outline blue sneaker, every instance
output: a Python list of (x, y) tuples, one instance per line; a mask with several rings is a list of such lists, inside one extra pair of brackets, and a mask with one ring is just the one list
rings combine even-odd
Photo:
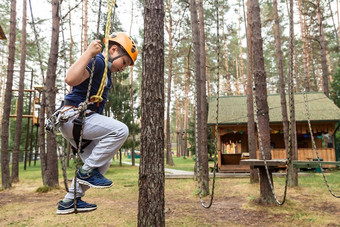
[(89, 186), (93, 188), (108, 188), (112, 186), (113, 185), (112, 181), (111, 181), (106, 178), (99, 172), (97, 168), (96, 168), (87, 173), (82, 173), (79, 168), (76, 175), (77, 179), (77, 182), (81, 184)]
[[(63, 202), (61, 199), (58, 204), (58, 208), (56, 214), (61, 215), (65, 214), (69, 214), (74, 213), (74, 200), (72, 200), (68, 202)], [(77, 212), (89, 212), (97, 209), (97, 205), (95, 204), (91, 204), (81, 200), (80, 196), (79, 198), (75, 199), (77, 200)]]

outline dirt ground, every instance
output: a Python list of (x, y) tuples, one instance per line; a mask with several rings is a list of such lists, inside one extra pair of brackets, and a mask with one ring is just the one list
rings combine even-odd
[[(340, 201), (331, 196), (325, 191), (314, 190), (307, 187), (300, 187), (289, 189), (286, 203), (282, 206), (273, 205), (267, 206), (257, 204), (253, 201), (258, 196), (259, 188), (257, 184), (249, 184), (247, 179), (217, 179), (214, 203), (210, 209), (203, 208), (200, 203), (195, 188), (197, 183), (190, 179), (166, 179), (165, 202), (166, 226), (298, 226), (340, 226)], [(138, 181), (115, 184), (112, 188), (99, 190), (90, 189), (84, 199), (88, 202), (98, 204), (98, 209), (94, 212), (65, 215), (56, 215), (57, 202), (64, 196), (65, 192), (63, 188), (53, 190), (46, 193), (35, 193), (37, 186), (31, 182), (22, 182), (14, 185), (12, 189), (0, 191), (0, 226), (119, 226), (136, 226), (138, 205)], [(283, 186), (278, 188), (277, 194), (281, 196)], [(209, 200), (209, 196), (205, 200)]]

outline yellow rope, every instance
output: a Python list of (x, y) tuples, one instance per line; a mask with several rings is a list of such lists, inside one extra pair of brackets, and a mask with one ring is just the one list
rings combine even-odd
[(102, 96), (106, 83), (107, 75), (107, 68), (109, 55), (108, 51), (109, 43), (109, 33), (111, 24), (111, 20), (112, 8), (115, 4), (115, 0), (108, 0), (108, 13), (106, 25), (105, 36), (105, 41), (106, 39), (105, 45), (105, 49), (104, 53), (106, 53), (105, 60), (105, 67), (104, 72), (100, 86), (96, 95), (91, 96), (90, 100), (92, 101), (90, 102), (102, 102), (103, 99)]

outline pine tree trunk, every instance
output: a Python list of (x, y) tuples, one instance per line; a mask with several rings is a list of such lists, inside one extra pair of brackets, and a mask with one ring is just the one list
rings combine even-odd
[[(252, 78), (253, 66), (252, 49), (251, 38), (252, 36), (250, 27), (251, 23), (250, 5), (250, 1), (247, 1), (247, 115), (248, 123), (247, 121), (248, 139), (249, 155), (250, 159), (257, 159), (256, 154), (255, 132), (254, 109), (253, 84), (253, 80)], [(259, 183), (259, 176), (258, 169), (254, 168), (251, 168), (250, 173), (250, 183)]]
[(284, 137), (284, 141), (286, 150), (286, 152), (288, 148), (289, 126), (289, 125), (287, 113), (287, 104), (286, 100), (285, 83), (283, 67), (283, 60), (281, 44), (281, 37), (278, 12), (277, 4), (277, 0), (273, 0), (274, 18), (274, 31), (275, 37), (276, 55), (278, 63), (279, 82), (280, 86), (281, 109), (282, 115), (283, 127)]
[(20, 143), (21, 137), (22, 121), (23, 107), (24, 85), (25, 72), (26, 52), (26, 26), (27, 10), (26, 5), (27, 7), (27, 1), (23, 0), (23, 15), (21, 45), (21, 51), (20, 70), (19, 89), (17, 109), (16, 125), (15, 130), (16, 130), (13, 147), (12, 164), (12, 174), (11, 179), (13, 183), (18, 182), (19, 180), (19, 163)]
[[(55, 86), (56, 78), (56, 71), (58, 58), (59, 42), (59, 30), (60, 24), (59, 9), (60, 5), (58, 0), (52, 0), (52, 31), (51, 46), (46, 77), (46, 111), (48, 119), (52, 115), (55, 110), (55, 106), (56, 90)], [(52, 133), (47, 133), (47, 138), (46, 145), (47, 143), (46, 158), (46, 170), (44, 178), (45, 180), (44, 184), (50, 187), (54, 187), (59, 185), (58, 180), (58, 166), (57, 145), (56, 136)]]
[(199, 126), (200, 126), (201, 139), (199, 141), (201, 148), (201, 155), (202, 177), (202, 195), (210, 195), (209, 188), (209, 172), (208, 161), (207, 138), (207, 106), (206, 83), (206, 65), (205, 42), (205, 36), (204, 21), (204, 17), (203, 0), (199, 0), (199, 6), (198, 4), (199, 11), (199, 15), (200, 37), (200, 72), (201, 70), (199, 85), (200, 83), (200, 90), (199, 94), (201, 97), (201, 103), (199, 103), (200, 107), (200, 122)]
[(139, 189), (138, 212), (138, 226), (165, 226), (164, 201), (164, 104), (164, 2), (161, 0), (144, 0), (144, 38), (142, 62), (142, 88), (141, 135), (141, 155), (139, 173)]
[[(133, 67), (130, 67), (130, 93), (131, 103), (130, 107), (132, 118), (132, 125), (134, 125), (134, 96), (133, 79)], [(132, 135), (132, 141), (131, 154), (131, 158), (132, 166), (135, 166), (135, 150), (136, 136), (135, 129), (134, 126), (131, 133)]]
[(3, 189), (7, 189), (11, 188), (11, 181), (10, 177), (8, 149), (9, 141), (9, 126), (10, 106), (12, 95), (13, 75), (15, 56), (16, 29), (16, 0), (11, 0), (11, 7), (10, 24), (9, 47), (9, 52), (7, 73), (7, 77), (4, 103), (8, 105), (4, 105), (1, 134), (1, 164), (2, 186)]
[(70, 2), (72, 1), (69, 1), (69, 23), (70, 39), (70, 45), (69, 49), (70, 47), (69, 63), (70, 67), (73, 63), (73, 47), (74, 43), (72, 33), (72, 23), (70, 22), (72, 22), (71, 18), (72, 20), (71, 13), (71, 9)]
[[(190, 11), (191, 19), (192, 33), (192, 37), (194, 53), (195, 76), (195, 88), (196, 92), (195, 95), (196, 99), (195, 106), (195, 140), (196, 158), (200, 156), (201, 152), (201, 148), (202, 147), (198, 146), (198, 141), (200, 141), (200, 133), (196, 133), (200, 131), (198, 124), (198, 122), (201, 122), (199, 118), (201, 116), (199, 112), (200, 108), (198, 103), (201, 103), (201, 96), (199, 95), (198, 94), (200, 90), (200, 86), (199, 86), (201, 75), (200, 67), (201, 63), (200, 54), (200, 33), (198, 25), (198, 21), (197, 8), (196, 0), (190, 0)], [(195, 170), (195, 174), (197, 175), (197, 173)], [(195, 168), (196, 170), (196, 166), (195, 164)]]
[(236, 78), (235, 83), (236, 91), (236, 95), (240, 95), (239, 82), (239, 72), (238, 68), (239, 69), (238, 63), (238, 59), (236, 56), (235, 62), (235, 66)]
[(309, 38), (310, 42), (310, 62), (313, 81), (313, 87), (314, 85), (313, 89), (314, 91), (318, 91), (319, 89), (317, 81), (315, 66), (314, 61), (314, 57), (312, 45), (311, 41), (312, 41), (310, 37), (310, 34), (308, 33)]
[[(293, 64), (295, 65), (295, 85), (296, 83), (295, 89), (296, 93), (300, 93), (300, 82), (299, 77), (300, 79), (299, 74), (299, 65), (297, 64)], [(297, 59), (296, 48), (294, 48), (294, 60), (296, 63), (298, 62)]]
[[(133, 68), (131, 65), (130, 70), (130, 93), (131, 103), (130, 107), (132, 119), (132, 124), (133, 126), (135, 125), (134, 116), (135, 118), (134, 111), (134, 95), (133, 76)], [(132, 133), (132, 139), (131, 156), (131, 160), (132, 166), (135, 166), (135, 152), (136, 136), (135, 127), (133, 127), (132, 130), (131, 135)], [(134, 1), (132, 1), (131, 4), (131, 19), (129, 31), (129, 35), (131, 36), (132, 27), (133, 23), (134, 13)], [(100, 4), (101, 6), (101, 1)]]
[(319, 25), (319, 39), (321, 51), (321, 59), (322, 71), (322, 75), (323, 91), (326, 96), (329, 97), (329, 91), (328, 80), (329, 78), (327, 68), (326, 49), (325, 39), (324, 35), (323, 26), (322, 22), (323, 18), (320, 7), (320, 0), (317, 0), (316, 5), (317, 17)]
[(182, 154), (181, 145), (180, 147), (181, 137), (181, 116), (180, 112), (181, 110), (178, 97), (175, 93), (175, 102), (176, 122), (176, 126), (177, 144), (177, 152), (181, 154)]
[[(294, 13), (294, 7), (293, 0), (290, 0), (289, 24), (290, 32), (289, 31), (290, 36), (289, 41), (289, 68), (288, 72), (289, 78), (289, 82), (288, 91), (290, 95), (290, 101), (289, 99), (290, 108), (291, 140), (290, 148), (291, 150), (292, 160), (297, 160), (298, 158), (297, 152), (296, 127), (295, 113), (294, 94), (293, 78), (294, 78), (293, 74), (294, 70), (294, 43), (294, 21), (293, 17)], [(298, 169), (294, 168), (292, 163), (288, 163), (288, 183), (287, 181), (288, 186), (292, 187), (294, 186), (298, 186)], [(288, 158), (288, 154), (287, 152), (287, 156)], [(287, 145), (286, 148), (288, 148)]]
[(190, 74), (189, 67), (190, 55), (191, 49), (190, 51), (189, 49), (188, 54), (186, 57), (186, 61), (185, 80), (185, 97), (184, 116), (184, 142), (185, 144), (183, 152), (183, 156), (189, 156), (188, 152), (187, 151), (187, 135), (188, 125), (189, 107), (189, 95), (188, 97), (189, 89)]
[[(30, 146), (30, 154), (32, 150), (33, 126), (33, 118), (32, 121), (32, 127), (31, 124), (31, 118), (27, 118), (27, 122), (26, 139), (25, 145), (24, 162), (24, 170), (26, 170), (28, 157), (27, 157), (29, 153), (28, 154), (29, 139), (31, 143)], [(32, 92), (30, 92), (29, 95), (29, 100), (28, 115), (34, 115), (34, 112), (32, 113), (31, 114), (32, 96)], [(33, 70), (32, 68), (31, 75), (31, 79), (30, 88), (32, 91), (33, 87)], [(30, 140), (29, 138), (30, 136)]]
[[(251, 16), (252, 21), (251, 23), (252, 45), (252, 51), (254, 70), (254, 77), (256, 93), (257, 116), (258, 122), (259, 139), (261, 140), (264, 153), (267, 160), (271, 160), (270, 145), (269, 113), (267, 97), (266, 74), (264, 68), (263, 48), (263, 44), (261, 32), (261, 26), (260, 9), (258, 0), (254, 0), (250, 2)], [(262, 202), (271, 203), (275, 202), (273, 195), (271, 191), (270, 183), (266, 176), (267, 174), (264, 168), (260, 168), (260, 193)], [(269, 171), (270, 177), (272, 180), (272, 173), (273, 172)]]
[(87, 50), (88, 44), (88, 0), (84, 0), (84, 44), (83, 49), (85, 53), (86, 48)]
[(240, 28), (241, 20), (241, 14), (239, 17), (239, 24), (238, 28), (239, 38), (239, 48), (240, 54), (239, 52), (240, 64), (240, 68), (239, 73), (242, 80), (243, 90), (243, 94), (246, 94), (246, 82), (244, 74), (243, 56), (242, 47), (242, 41)]
[(300, 22), (301, 33), (301, 37), (303, 45), (303, 61), (304, 69), (305, 85), (306, 91), (309, 92), (310, 90), (310, 75), (309, 73), (307, 63), (308, 65), (307, 56), (308, 53), (307, 48), (306, 33), (305, 29), (304, 20), (302, 16), (302, 13), (301, 0), (298, 0), (298, 7)]
[(226, 91), (227, 95), (231, 95), (232, 94), (231, 85), (230, 73), (229, 68), (228, 59), (227, 48), (226, 39), (226, 35), (224, 31), (224, 14), (221, 15), (223, 15), (222, 20), (222, 34), (223, 38), (224, 54), (225, 63), (226, 71)]
[[(7, 56), (6, 52), (7, 51), (3, 50), (2, 54), (1, 58), (2, 56), (1, 64), (5, 66), (2, 69), (1, 67), (0, 78), (0, 94), (1, 98), (0, 103), (0, 122), (2, 122), (3, 113), (4, 99), (5, 87), (6, 80), (5, 73), (7, 68), (7, 64), (9, 64), (5, 61), (8, 60), (6, 56), (5, 58), (5, 54)], [(1, 123), (0, 125), (0, 130), (2, 130)], [(8, 44), (7, 46), (9, 46)], [(8, 43), (8, 40), (7, 41)], [(5, 50), (5, 47), (4, 48)], [(2, 70), (3, 69), (5, 70)]]
[(168, 34), (169, 43), (168, 46), (169, 50), (168, 61), (168, 73), (167, 94), (167, 100), (166, 119), (166, 164), (172, 166), (174, 166), (174, 164), (171, 153), (170, 123), (170, 110), (171, 96), (172, 76), (173, 61), (172, 32), (172, 18), (171, 11), (172, 7), (171, 0), (169, 0), (168, 3), (167, 7), (168, 13), (168, 26), (166, 26), (166, 30)]

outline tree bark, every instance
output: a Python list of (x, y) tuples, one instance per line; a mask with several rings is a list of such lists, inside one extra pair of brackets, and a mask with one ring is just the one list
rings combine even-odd
[(85, 52), (86, 48), (87, 50), (88, 44), (88, 0), (84, 0), (84, 44), (83, 49), (84, 47), (83, 51)]
[[(27, 122), (26, 139), (25, 145), (24, 162), (24, 170), (26, 170), (27, 164), (28, 156), (30, 156), (29, 154), (31, 154), (32, 150), (33, 129), (33, 118), (32, 121), (32, 127), (31, 124), (31, 118), (27, 118)], [(32, 99), (32, 92), (30, 92), (29, 95), (29, 104), (28, 115), (34, 115), (34, 113), (31, 113)], [(32, 68), (31, 75), (30, 88), (32, 91), (33, 87), (33, 70)], [(30, 141), (30, 152), (28, 153), (29, 139)], [(30, 139), (27, 138), (31, 137), (30, 138)]]
[[(59, 0), (52, 0), (52, 26), (51, 45), (47, 71), (46, 78), (46, 108), (47, 118), (51, 117), (55, 109), (56, 87), (55, 89), (56, 76), (56, 72), (58, 57), (59, 43), (59, 30), (60, 26), (59, 7), (60, 7)], [(52, 133), (47, 133), (47, 138), (46, 145), (47, 143), (46, 156), (46, 171), (43, 177), (44, 181), (44, 185), (51, 187), (59, 186), (58, 179), (58, 164), (57, 145), (56, 136)]]
[[(254, 109), (253, 83), (252, 75), (253, 69), (253, 62), (252, 51), (251, 36), (252, 38), (251, 29), (251, 23), (250, 4), (249, 0), (247, 2), (247, 115), (248, 123), (247, 121), (248, 139), (249, 155), (250, 159), (256, 159), (256, 147), (255, 138), (256, 140), (255, 133)], [(254, 168), (251, 168), (250, 173), (250, 183), (259, 183), (259, 176), (258, 169)]]
[(184, 143), (185, 143), (184, 147), (183, 156), (187, 155), (188, 157), (189, 155), (189, 154), (187, 150), (187, 135), (188, 125), (189, 107), (189, 95), (188, 97), (189, 89), (190, 73), (189, 64), (190, 58), (190, 54), (191, 50), (189, 48), (188, 54), (186, 57), (186, 61), (185, 80), (185, 97), (184, 116), (184, 127), (183, 131), (184, 135)]
[(7, 105), (4, 105), (1, 134), (1, 164), (2, 186), (3, 189), (7, 189), (11, 188), (11, 183), (9, 165), (8, 147), (9, 143), (9, 126), (10, 106), (12, 95), (13, 75), (15, 56), (16, 29), (16, 0), (11, 0), (11, 7), (10, 24), (9, 47), (9, 52), (7, 73), (7, 77), (4, 103), (7, 103)]
[(231, 85), (230, 73), (229, 68), (228, 59), (227, 48), (226, 39), (226, 35), (224, 29), (224, 14), (222, 14), (222, 34), (223, 38), (224, 54), (225, 63), (226, 71), (226, 91), (227, 95), (231, 95), (232, 94)]
[(329, 77), (327, 67), (326, 50), (326, 46), (323, 28), (322, 19), (323, 21), (323, 16), (321, 12), (320, 5), (320, 0), (317, 0), (316, 5), (317, 17), (319, 25), (319, 39), (321, 51), (321, 59), (322, 71), (322, 75), (323, 91), (326, 96), (329, 97), (329, 83), (328, 81)]
[(308, 69), (308, 65), (307, 56), (308, 55), (307, 46), (306, 34), (304, 20), (302, 16), (302, 13), (301, 0), (298, 0), (298, 7), (300, 22), (301, 33), (301, 37), (303, 45), (303, 63), (304, 69), (305, 85), (306, 91), (309, 92), (310, 90), (310, 74)]
[[(263, 151), (267, 160), (271, 160), (270, 145), (269, 113), (267, 97), (266, 74), (264, 68), (263, 45), (262, 37), (261, 32), (261, 26), (260, 9), (258, 0), (250, 1), (251, 16), (252, 22), (251, 21), (252, 43), (252, 51), (254, 66), (254, 77), (256, 93), (256, 100), (258, 125), (259, 139), (262, 143)], [(261, 167), (260, 172), (260, 189), (261, 199), (263, 202), (272, 203), (275, 201), (273, 195), (271, 191), (270, 183), (267, 178), (265, 169)], [(269, 171), (270, 177), (272, 180), (272, 173), (273, 172)]]
[(16, 125), (15, 130), (16, 130), (13, 147), (12, 164), (12, 175), (11, 177), (12, 183), (18, 182), (19, 180), (19, 161), (20, 145), (21, 135), (22, 123), (23, 107), (24, 85), (25, 74), (26, 52), (26, 38), (27, 34), (26, 31), (27, 5), (27, 1), (23, 0), (23, 11), (22, 26), (21, 49), (20, 71), (19, 86), (17, 109)]
[[(131, 65), (130, 70), (130, 93), (131, 103), (130, 107), (132, 119), (132, 124), (133, 126), (135, 125), (134, 116), (135, 118), (134, 111), (134, 93), (133, 74), (133, 68)], [(135, 152), (136, 136), (135, 127), (133, 127), (132, 130), (131, 135), (132, 133), (132, 139), (131, 156), (131, 160), (132, 166), (135, 166)], [(134, 13), (134, 1), (132, 1), (131, 4), (131, 21), (129, 31), (129, 35), (131, 36), (132, 27), (133, 23)]]
[[(131, 102), (130, 107), (132, 118), (131, 116), (132, 122), (132, 126), (134, 126), (134, 97), (133, 80), (133, 67), (130, 67), (130, 94)], [(135, 145), (136, 139), (135, 127), (133, 127), (132, 132), (132, 144), (131, 153), (131, 158), (132, 166), (135, 166)]]
[(277, 0), (273, 0), (274, 18), (274, 34), (275, 38), (276, 54), (278, 65), (279, 80), (280, 88), (281, 107), (282, 115), (283, 130), (284, 136), (284, 140), (286, 151), (288, 151), (288, 145), (289, 129), (289, 125), (287, 113), (287, 105), (286, 98), (285, 85), (285, 81), (283, 69), (283, 57), (281, 45), (281, 35), (279, 22), (279, 18), (277, 4)]
[(144, 38), (142, 62), (142, 90), (141, 133), (141, 155), (139, 173), (139, 189), (138, 212), (138, 226), (165, 226), (164, 201), (164, 104), (164, 1), (160, 0), (144, 0)]
[(240, 64), (240, 69), (239, 74), (242, 80), (243, 90), (243, 94), (246, 94), (246, 82), (244, 74), (243, 56), (242, 45), (242, 40), (240, 28), (241, 24), (241, 15), (240, 13), (239, 20), (238, 32), (239, 34), (239, 48), (240, 54), (239, 52)]
[(296, 49), (294, 47), (294, 61), (296, 62), (295, 67), (295, 77), (294, 75), (295, 81), (295, 85), (296, 83), (295, 89), (296, 93), (300, 93), (300, 82), (299, 77), (300, 79), (299, 74), (299, 67), (297, 63), (298, 62), (297, 59)]
[[(293, 81), (294, 75), (293, 77), (294, 67), (294, 36), (295, 38), (294, 31), (294, 21), (293, 17), (294, 13), (294, 7), (293, 0), (290, 0), (289, 3), (290, 3), (289, 24), (290, 31), (289, 46), (289, 82), (288, 91), (290, 95), (289, 105), (290, 107), (290, 120), (291, 140), (291, 144), (289, 144), (290, 148), (286, 147), (291, 150), (292, 160), (297, 160), (298, 158), (297, 150), (296, 129), (295, 111), (294, 98), (294, 85)], [(288, 177), (288, 186), (292, 187), (294, 186), (298, 186), (298, 169), (294, 168), (292, 163), (288, 163), (288, 173), (287, 171)], [(287, 152), (287, 158), (289, 154)]]
[(199, 10), (199, 14), (200, 46), (200, 72), (201, 70), (200, 77), (200, 82), (199, 80), (200, 90), (199, 94), (201, 97), (201, 102), (199, 103), (200, 113), (200, 122), (199, 126), (200, 130), (199, 133), (201, 134), (199, 142), (199, 146), (201, 147), (200, 157), (201, 161), (202, 171), (202, 195), (210, 195), (209, 188), (209, 172), (208, 161), (207, 138), (207, 111), (206, 78), (206, 65), (205, 42), (205, 36), (204, 21), (204, 17), (203, 0), (199, 0), (199, 4), (198, 6)]
[(171, 9), (172, 11), (172, 5), (171, 0), (168, 0), (167, 8), (168, 12), (168, 26), (166, 26), (166, 30), (168, 34), (169, 44), (168, 49), (169, 47), (168, 64), (168, 73), (167, 94), (167, 99), (166, 120), (166, 163), (167, 165), (174, 166), (173, 158), (172, 157), (171, 152), (170, 123), (170, 110), (171, 96), (171, 92), (173, 68), (173, 52), (172, 31), (172, 15)]
[(71, 20), (72, 22), (71, 18), (72, 20), (71, 13), (71, 9), (70, 2), (72, 1), (69, 1), (69, 23), (70, 39), (70, 45), (69, 49), (70, 47), (69, 60), (69, 65), (71, 66), (73, 63), (73, 48), (74, 42), (72, 34), (72, 25)]

